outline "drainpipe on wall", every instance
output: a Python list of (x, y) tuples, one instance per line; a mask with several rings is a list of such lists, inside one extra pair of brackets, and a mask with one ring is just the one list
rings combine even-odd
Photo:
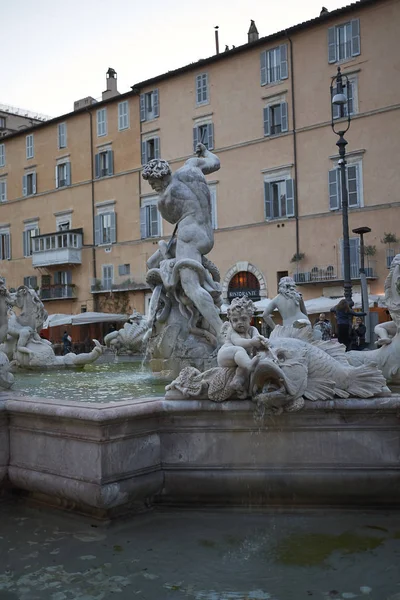
[[(94, 178), (94, 166), (93, 143), (93, 133), (92, 112), (88, 107), (86, 110), (88, 112), (90, 123), (90, 149), (91, 171), (91, 193), (92, 215), (92, 233), (93, 239), (92, 250), (93, 280), (97, 280), (97, 266), (96, 257), (95, 234), (95, 201)], [(98, 295), (93, 293), (94, 298), (93, 299), (94, 311), (98, 312), (99, 308)]]
[(295, 211), (296, 248), (296, 254), (300, 254), (299, 228), (298, 205), (298, 182), (297, 159), (297, 141), (296, 130), (295, 107), (294, 77), (293, 56), (293, 47), (291, 38), (287, 36), (290, 47), (290, 51), (291, 95), (292, 113), (293, 135), (293, 149), (294, 171), (294, 189)]

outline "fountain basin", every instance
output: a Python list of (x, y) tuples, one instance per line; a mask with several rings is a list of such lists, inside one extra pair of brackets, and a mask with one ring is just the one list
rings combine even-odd
[(111, 404), (66, 402), (3, 393), (0, 409), (0, 469), (5, 484), (7, 474), (10, 488), (27, 492), (29, 496), (58, 506), (106, 518), (128, 511), (139, 510), (156, 505), (185, 505), (190, 506), (221, 505), (265, 507), (277, 505), (296, 505), (388, 506), (398, 504), (400, 497), (399, 422), (400, 396), (367, 400), (354, 399), (307, 403), (304, 411), (267, 418), (262, 422), (254, 418), (254, 404), (238, 400), (218, 405), (208, 401), (174, 401), (161, 398), (144, 398)]

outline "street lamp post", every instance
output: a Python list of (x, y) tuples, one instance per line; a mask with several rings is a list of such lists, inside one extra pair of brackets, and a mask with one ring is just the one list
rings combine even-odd
[[(333, 131), (338, 137), (336, 144), (339, 150), (339, 159), (338, 164), (340, 168), (341, 178), (341, 197), (342, 215), (343, 237), (343, 265), (344, 295), (350, 306), (353, 307), (352, 294), (352, 287), (350, 267), (350, 247), (349, 234), (348, 211), (348, 195), (346, 179), (346, 166), (345, 149), (348, 142), (343, 138), (350, 126), (350, 115), (349, 94), (344, 94), (344, 89), (348, 90), (349, 82), (347, 76), (341, 73), (340, 67), (338, 67), (336, 76), (332, 77), (330, 89), (331, 96), (331, 126)], [(334, 119), (334, 106), (339, 107), (339, 117), (347, 116), (347, 122), (344, 130), (342, 120), (337, 128)], [(345, 107), (347, 107), (347, 115), (344, 114)]]
[(364, 234), (371, 232), (370, 228), (366, 226), (353, 229), (353, 233), (360, 235), (360, 266), (359, 270), (360, 276), (362, 299), (362, 309), (364, 313), (366, 313), (365, 319), (366, 333), (366, 342), (368, 343), (371, 341), (370, 336), (370, 329), (369, 309), (368, 290), (365, 269), (364, 237)]

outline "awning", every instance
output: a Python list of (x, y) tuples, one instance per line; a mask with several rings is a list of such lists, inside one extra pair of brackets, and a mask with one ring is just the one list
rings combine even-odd
[(86, 312), (74, 315), (60, 314), (54, 314), (50, 315), (44, 324), (42, 329), (46, 329), (49, 327), (53, 327), (67, 325), (82, 325), (95, 323), (120, 322), (127, 322), (130, 316), (126, 314), (120, 314), (96, 312)]

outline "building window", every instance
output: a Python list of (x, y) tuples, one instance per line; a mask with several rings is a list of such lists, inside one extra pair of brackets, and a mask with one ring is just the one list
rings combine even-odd
[(120, 131), (129, 128), (129, 114), (128, 110), (129, 108), (128, 101), (123, 101), (125, 102), (120, 102), (118, 105), (118, 128)]
[[(350, 275), (351, 279), (359, 278), (360, 260), (360, 239), (358, 235), (357, 237), (353, 238), (349, 238), (350, 252)], [(341, 252), (342, 274), (344, 274), (344, 261), (343, 242), (343, 238), (340, 242)]]
[(113, 265), (102, 265), (102, 288), (105, 290), (111, 290), (112, 288), (114, 276), (114, 270)]
[(141, 223), (140, 221), (141, 237), (143, 239), (153, 237), (159, 237), (162, 235), (161, 230), (161, 217), (159, 212), (157, 208), (157, 198), (153, 198), (142, 201), (142, 205), (140, 209), (140, 213)]
[(216, 184), (208, 184), (209, 190), (210, 190), (211, 208), (211, 213), (212, 225), (213, 229), (217, 229), (218, 227), (217, 214), (217, 188)]
[(23, 280), (23, 285), (28, 287), (29, 288), (36, 289), (37, 287), (37, 276), (25, 276)]
[(265, 107), (263, 112), (264, 122), (264, 136), (276, 135), (284, 132), (288, 131), (288, 110), (286, 102), (272, 104)]
[(7, 201), (7, 183), (5, 179), (1, 179), (3, 180), (0, 180), (0, 202), (4, 202)]
[(99, 109), (96, 114), (97, 120), (97, 136), (99, 137), (107, 135), (107, 110), (108, 109), (104, 108), (103, 109)]
[(26, 136), (26, 158), (31, 160), (34, 156), (34, 141), (33, 134), (31, 134)]
[[(345, 105), (332, 105), (333, 109), (333, 118), (336, 119), (346, 117), (348, 116), (348, 109), (351, 115), (357, 113), (358, 107), (357, 109), (358, 91), (357, 80), (356, 76), (349, 76), (348, 81), (348, 86), (343, 87), (343, 92), (348, 100)], [(332, 90), (333, 97), (336, 93), (336, 85)]]
[(214, 128), (212, 123), (208, 123), (196, 125), (193, 129), (193, 149), (195, 153), (198, 142), (199, 143), (203, 143), (209, 151), (214, 148)]
[(294, 190), (293, 179), (277, 178), (264, 181), (265, 216), (267, 220), (290, 217), (293, 217), (295, 213), (294, 208)]
[(2, 129), (6, 129), (6, 117), (2, 116), (0, 118), (0, 130)]
[(328, 28), (328, 62), (333, 63), (351, 58), (352, 57), (360, 55), (360, 23), (358, 18), (344, 24)]
[(116, 242), (116, 216), (115, 212), (106, 212), (95, 215), (95, 245), (104, 245), (111, 244)]
[(62, 123), (58, 124), (58, 147), (59, 149), (66, 148), (67, 146), (67, 127), (66, 123)]
[(59, 188), (71, 185), (71, 165), (69, 161), (64, 163), (60, 163), (56, 165), (55, 172), (56, 188)]
[(26, 226), (25, 230), (23, 233), (23, 249), (24, 257), (28, 257), (32, 255), (34, 242), (32, 238), (39, 235), (39, 231), (38, 224), (34, 223), (35, 224), (30, 224)]
[(146, 164), (149, 160), (160, 158), (160, 137), (152, 137), (142, 141), (142, 164)]
[(265, 85), (281, 81), (288, 78), (287, 43), (272, 49), (262, 52), (260, 57), (261, 61), (261, 85)]
[[(348, 195), (348, 206), (351, 208), (363, 206), (362, 179), (362, 164), (360, 160), (359, 162), (347, 165), (346, 174), (346, 180)], [(329, 204), (330, 210), (337, 210), (341, 209), (342, 202), (341, 181), (341, 172), (339, 167), (329, 170)]]
[(140, 95), (140, 121), (146, 121), (151, 120), (159, 117), (159, 95), (158, 88), (149, 92)]
[(37, 173), (33, 172), (27, 174), (23, 176), (23, 196), (28, 196), (36, 194), (36, 174)]
[(5, 165), (6, 158), (5, 155), (5, 144), (3, 143), (4, 144), (0, 144), (0, 167), (4, 167)]
[(196, 77), (196, 104), (199, 105), (207, 104), (209, 102), (208, 85), (208, 77), (207, 73), (203, 73)]
[(121, 276), (125, 276), (130, 274), (130, 264), (123, 264), (118, 266), (118, 275)]
[(109, 149), (102, 151), (95, 155), (95, 177), (98, 178), (113, 175), (114, 171), (113, 164), (113, 151)]
[(0, 260), (7, 260), (11, 259), (11, 245), (10, 234), (9, 230), (4, 230), (0, 231)]

